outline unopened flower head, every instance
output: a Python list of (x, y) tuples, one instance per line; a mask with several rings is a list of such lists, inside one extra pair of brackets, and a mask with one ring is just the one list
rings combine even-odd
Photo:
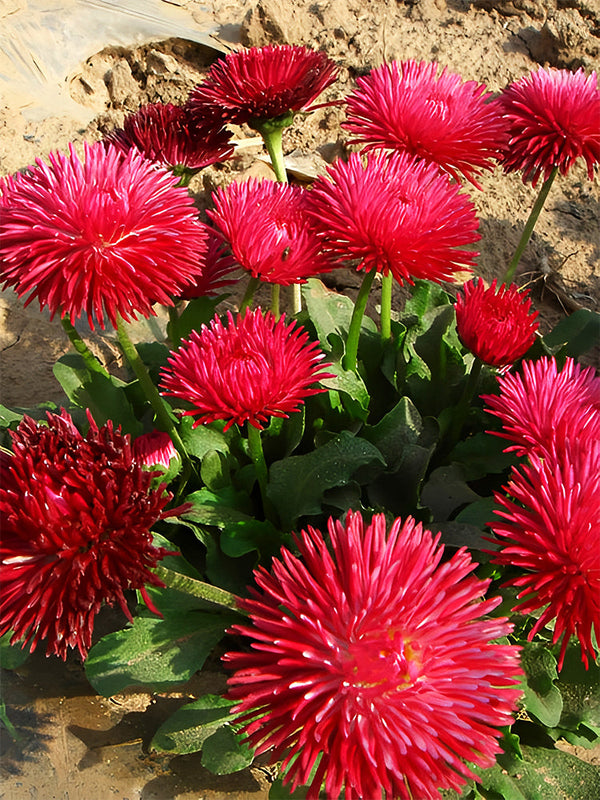
[(169, 433), (157, 430), (137, 436), (133, 443), (133, 453), (137, 461), (146, 467), (152, 468), (154, 466), (164, 467), (164, 469), (168, 469), (172, 459), (179, 457)]
[(338, 161), (328, 169), (328, 175), (317, 179), (309, 196), (309, 212), (322, 240), (323, 248), (332, 258), (357, 262), (357, 268), (374, 269), (385, 274), (391, 272), (396, 280), (401, 283), (422, 279), (435, 281), (452, 280), (454, 272), (471, 269), (478, 252), (462, 249), (467, 245), (479, 240), (478, 221), (472, 201), (447, 176), (440, 173), (436, 166), (416, 159), (406, 153), (389, 155), (380, 152), (368, 154), (364, 164), (359, 154), (352, 152), (347, 162)]
[(0, 512), (3, 520), (3, 535), (0, 547), (0, 570), (3, 589), (0, 601), (0, 636), (12, 630), (14, 640), (23, 640), (33, 651), (41, 640), (47, 640), (47, 653), (65, 658), (69, 648), (78, 648), (84, 658), (90, 646), (94, 620), (103, 603), (117, 603), (131, 620), (125, 593), (129, 589), (145, 590), (146, 585), (163, 585), (152, 570), (167, 551), (153, 545), (151, 527), (165, 515), (164, 508), (170, 498), (161, 487), (151, 490), (152, 472), (146, 471), (133, 455), (130, 437), (114, 430), (111, 422), (99, 429), (89, 414), (90, 429), (86, 436), (79, 433), (66, 410), (59, 415), (48, 413), (48, 426), (25, 417), (13, 435), (13, 454), (2, 453), (1, 464)]
[(226, 420), (225, 430), (235, 423), (241, 425), (247, 422), (260, 430), (272, 416), (285, 417), (298, 410), (308, 396), (324, 390), (313, 385), (318, 381), (329, 376), (322, 361), (324, 354), (317, 345), (309, 340), (307, 332), (293, 322), (287, 323), (283, 315), (278, 321), (273, 315), (257, 309), (235, 317), (228, 311), (226, 325), (216, 316), (209, 326), (193, 333), (169, 359), (169, 366), (163, 370), (161, 386), (163, 394), (178, 398), (192, 406), (183, 413), (197, 418), (194, 425), (220, 420)]
[(273, 763), (281, 760), (285, 783), (310, 785), (307, 797), (316, 800), (323, 782), (327, 798), (383, 798), (431, 800), (439, 797), (438, 789), (459, 789), (474, 775), (469, 763), (488, 768), (494, 763), (502, 726), (511, 724), (518, 690), (518, 648), (493, 642), (512, 630), (505, 618), (485, 618), (499, 603), (501, 598), (483, 599), (489, 583), (471, 575), (475, 565), (464, 548), (445, 561), (439, 539), (410, 518), (393, 522), (388, 534), (383, 513), (366, 525), (359, 514), (349, 512), (345, 524), (329, 520), (330, 549), (320, 531), (310, 528), (295, 538), (299, 557), (284, 548), (268, 573), (263, 567), (254, 572), (257, 586), (239, 605), (250, 615), (248, 623), (234, 626), (233, 631), (250, 639), (251, 649), (228, 653), (223, 660), (236, 672), (229, 681), (229, 696), (236, 701), (237, 720), (257, 753), (269, 752)]
[(526, 291), (520, 291), (516, 285), (512, 283), (508, 288), (503, 284), (498, 290), (496, 279), (486, 290), (482, 279), (467, 281), (458, 297), (455, 306), (458, 336), (465, 347), (486, 364), (500, 368), (509, 366), (526, 353), (533, 343), (539, 325), (537, 321), (538, 312), (531, 312), (531, 299)]
[(505, 172), (522, 171), (523, 181), (530, 181), (535, 186), (541, 176), (545, 181), (555, 167), (565, 176), (579, 157), (586, 162), (589, 179), (593, 179), (595, 165), (600, 162), (600, 92), (595, 71), (587, 77), (581, 67), (575, 73), (565, 69), (541, 68), (509, 85), (500, 97), (506, 122), (508, 126), (509, 140), (503, 159)]
[(106, 316), (114, 327), (119, 314), (124, 320), (154, 314), (152, 306), (157, 302), (168, 305), (198, 273), (206, 235), (186, 189), (176, 187), (177, 178), (167, 171), (150, 163), (134, 150), (125, 156), (114, 146), (98, 142), (92, 145), (85, 144), (85, 156), (82, 162), (71, 145), (70, 155), (50, 154), (49, 165), (40, 160), (26, 172), (7, 178), (0, 186), (0, 279), (22, 296), (29, 294), (27, 304), (37, 297), (41, 308), (47, 306), (51, 312), (74, 321), (85, 313), (93, 329), (95, 319), (103, 329)]
[(253, 124), (275, 119), (306, 109), (313, 104), (322, 91), (335, 81), (337, 71), (333, 62), (322, 52), (315, 51), (303, 46), (281, 45), (268, 45), (258, 48), (249, 48), (230, 53), (223, 59), (215, 62), (204, 79), (191, 93), (188, 104), (201, 121), (217, 117), (224, 122)]
[(196, 171), (217, 162), (221, 162), (233, 155), (234, 147), (230, 141), (231, 133), (222, 127), (213, 127), (199, 126), (187, 106), (176, 106), (172, 104), (153, 103), (142, 106), (138, 111), (126, 117), (122, 128), (110, 132), (105, 138), (106, 142), (111, 142), (125, 152), (134, 147), (147, 159), (170, 169), (183, 169)]
[(218, 189), (213, 196), (215, 208), (207, 213), (219, 228), (230, 245), (233, 254), (238, 263), (252, 275), (264, 281), (284, 285), (306, 282), (307, 278), (332, 269), (334, 265), (321, 251), (321, 245), (307, 212), (308, 202), (307, 191), (299, 187), (267, 180), (260, 182), (253, 178), (240, 183), (234, 182), (223, 189)]
[(438, 63), (409, 61), (386, 63), (357, 80), (357, 86), (347, 99), (347, 122), (341, 124), (355, 137), (349, 142), (364, 144), (366, 149), (381, 148), (406, 152), (438, 166), (458, 180), (463, 176), (477, 187), (476, 177), (483, 169), (492, 170), (505, 142), (504, 124), (499, 105), (486, 90), (485, 85), (472, 81), (463, 82), (461, 77), (444, 69), (438, 76)]

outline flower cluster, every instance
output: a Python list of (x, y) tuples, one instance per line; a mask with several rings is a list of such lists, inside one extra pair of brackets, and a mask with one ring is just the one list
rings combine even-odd
[(600, 381), (591, 368), (583, 369), (570, 358), (561, 372), (554, 359), (545, 358), (534, 364), (524, 362), (522, 375), (508, 375), (499, 379), (500, 395), (485, 397), (490, 411), (502, 420), (502, 435), (513, 443), (511, 448), (528, 457), (528, 463), (513, 470), (504, 494), (496, 491), (495, 498), (501, 509), (495, 513), (501, 518), (489, 524), (503, 549), (494, 558), (495, 563), (517, 566), (526, 573), (508, 582), (520, 588), (518, 610), (527, 613), (542, 612), (529, 633), (529, 639), (554, 619), (553, 643), (560, 642), (559, 670), (563, 663), (570, 636), (575, 633), (579, 640), (584, 664), (596, 655), (592, 636), (600, 637), (600, 456)]
[(439, 540), (412, 519), (394, 521), (388, 534), (384, 515), (376, 515), (367, 526), (359, 513), (348, 512), (345, 524), (329, 520), (330, 551), (321, 532), (310, 528), (295, 538), (299, 557), (284, 548), (269, 573), (261, 567), (255, 574), (257, 588), (240, 604), (251, 620), (232, 629), (250, 639), (252, 650), (226, 654), (225, 663), (237, 671), (229, 681), (229, 696), (237, 702), (238, 721), (258, 753), (270, 751), (273, 762), (282, 759), (286, 783), (311, 785), (307, 797), (317, 799), (323, 780), (327, 797), (337, 798), (344, 788), (346, 798), (438, 798), (438, 788), (459, 789), (474, 774), (466, 762), (489, 767), (500, 750), (498, 726), (509, 724), (518, 696), (518, 648), (493, 642), (512, 630), (504, 618), (485, 618), (500, 603), (500, 598), (482, 600), (489, 582), (470, 576), (475, 566), (464, 549), (445, 562)]
[(165, 507), (170, 498), (163, 486), (151, 490), (152, 472), (146, 471), (133, 454), (130, 437), (113, 428), (111, 421), (99, 429), (88, 412), (90, 428), (85, 438), (77, 429), (66, 411), (58, 415), (48, 413), (48, 426), (25, 416), (13, 436), (13, 455), (1, 454), (0, 512), (3, 520), (3, 535), (0, 547), (0, 576), (3, 589), (0, 601), (0, 636), (12, 630), (14, 640), (23, 640), (33, 650), (43, 638), (47, 640), (47, 653), (66, 658), (68, 648), (77, 648), (84, 658), (91, 644), (94, 619), (103, 603), (117, 603), (131, 620), (125, 593), (129, 588), (144, 591), (146, 585), (163, 585), (151, 571), (167, 551), (152, 544), (151, 528), (165, 513)]

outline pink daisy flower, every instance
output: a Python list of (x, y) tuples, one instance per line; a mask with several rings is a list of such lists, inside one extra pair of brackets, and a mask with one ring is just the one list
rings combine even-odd
[(496, 434), (514, 443), (507, 450), (513, 450), (522, 455), (534, 450), (552, 453), (561, 448), (567, 438), (590, 440), (600, 438), (600, 379), (591, 367), (583, 368), (571, 358), (567, 358), (564, 367), (559, 371), (555, 357), (523, 362), (521, 374), (508, 374), (498, 379), (500, 394), (481, 396), (487, 405), (487, 411), (500, 419), (503, 431)]
[(169, 104), (155, 103), (143, 106), (136, 112), (126, 118), (122, 129), (116, 129), (107, 135), (104, 141), (113, 143), (125, 153), (134, 147), (147, 159), (179, 173), (186, 170), (196, 171), (214, 163), (226, 160), (234, 153), (234, 147), (230, 141), (231, 133), (222, 127), (210, 128), (198, 126), (188, 108)]
[(330, 376), (321, 362), (325, 355), (316, 344), (310, 341), (305, 330), (294, 323), (286, 324), (284, 315), (277, 321), (272, 313), (257, 309), (235, 317), (228, 311), (226, 326), (216, 315), (210, 326), (192, 332), (190, 337), (168, 360), (170, 366), (162, 371), (161, 389), (163, 394), (181, 399), (193, 406), (183, 414), (198, 417), (193, 426), (226, 419), (225, 431), (235, 423), (241, 425), (247, 422), (260, 430), (271, 416), (284, 417), (299, 409), (306, 397), (325, 390), (313, 386), (317, 381)]
[(444, 69), (438, 76), (438, 63), (409, 61), (386, 63), (357, 80), (357, 86), (347, 99), (347, 122), (341, 124), (355, 137), (349, 142), (364, 144), (366, 149), (381, 148), (406, 152), (436, 165), (459, 181), (462, 176), (481, 189), (474, 176), (494, 167), (505, 140), (505, 124), (501, 117), (501, 109), (485, 86), (474, 81), (463, 82), (461, 77)]
[(117, 603), (131, 620), (124, 592), (132, 588), (145, 592), (145, 585), (163, 586), (152, 570), (168, 551), (152, 545), (151, 527), (166, 514), (164, 508), (170, 498), (161, 487), (151, 490), (152, 475), (133, 456), (130, 437), (114, 430), (111, 422), (99, 429), (89, 414), (90, 428), (85, 438), (75, 427), (66, 410), (58, 415), (48, 413), (48, 426), (26, 416), (12, 435), (14, 454), (1, 454), (2, 484), (0, 495), (3, 535), (0, 547), (0, 576), (3, 589), (0, 601), (0, 635), (14, 631), (13, 641), (21, 640), (33, 651), (42, 639), (47, 640), (47, 653), (66, 658), (68, 648), (78, 648), (83, 658), (90, 647), (94, 620), (103, 603)]
[(188, 300), (204, 296), (217, 297), (226, 287), (237, 283), (236, 271), (238, 271), (238, 264), (232, 256), (226, 243), (221, 233), (208, 225), (205, 229), (207, 234), (206, 251), (201, 267), (201, 274), (196, 275), (194, 284), (186, 288), (180, 293), (179, 298)]
[(236, 124), (260, 122), (307, 109), (326, 88), (335, 81), (337, 72), (335, 65), (323, 52), (313, 51), (303, 46), (279, 45), (269, 45), (259, 48), (250, 48), (227, 54), (225, 58), (214, 63), (205, 78), (192, 92), (188, 101), (191, 110), (201, 121), (215, 118)]
[(435, 281), (451, 280), (455, 271), (471, 269), (478, 254), (461, 248), (478, 240), (478, 221), (473, 204), (468, 196), (460, 192), (460, 187), (438, 171), (437, 167), (418, 160), (405, 153), (388, 155), (381, 152), (368, 155), (364, 165), (359, 154), (351, 153), (347, 162), (338, 161), (328, 169), (328, 177), (318, 177), (309, 196), (309, 212), (322, 240), (323, 247), (333, 258), (358, 261), (357, 267), (392, 274), (399, 283), (423, 279)]
[(588, 657), (596, 658), (592, 636), (594, 631), (597, 642), (600, 637), (600, 437), (593, 440), (579, 438), (567, 440), (561, 450), (550, 458), (535, 452), (529, 454), (530, 463), (513, 471), (510, 482), (504, 489), (511, 499), (496, 492), (496, 501), (502, 508), (495, 512), (501, 519), (490, 524), (502, 547), (500, 553), (494, 556), (494, 562), (519, 568), (526, 574), (507, 582), (520, 588), (515, 612), (531, 614), (543, 609), (529, 635), (530, 640), (547, 625), (554, 621), (553, 643), (561, 642), (558, 668), (561, 669), (570, 637), (575, 634), (580, 642), (583, 662), (588, 666)]
[(321, 251), (321, 244), (314, 230), (307, 212), (308, 204), (308, 192), (300, 187), (271, 181), (250, 179), (241, 183), (233, 182), (223, 189), (219, 188), (213, 195), (215, 208), (206, 212), (219, 228), (230, 245), (233, 254), (238, 263), (252, 275), (266, 282), (288, 285), (292, 283), (304, 283), (308, 277), (330, 270), (335, 266)]
[(523, 171), (523, 181), (531, 180), (534, 187), (541, 176), (546, 180), (556, 166), (564, 176), (579, 157), (586, 162), (589, 179), (593, 179), (595, 164), (600, 163), (600, 94), (595, 71), (587, 77), (581, 68), (574, 73), (568, 70), (546, 69), (541, 68), (507, 86), (500, 98), (509, 134), (509, 140), (502, 162), (506, 172)]
[(388, 533), (383, 513), (365, 525), (359, 513), (349, 512), (345, 524), (329, 520), (330, 549), (319, 531), (310, 528), (295, 537), (299, 557), (284, 548), (268, 573), (263, 567), (254, 572), (258, 588), (239, 604), (250, 616), (247, 624), (235, 625), (232, 632), (248, 637), (252, 648), (226, 654), (223, 661), (236, 672), (228, 681), (240, 725), (258, 754), (269, 751), (272, 762), (281, 760), (285, 783), (310, 785), (307, 798), (315, 800), (324, 781), (326, 797), (366, 798), (439, 799), (439, 789), (458, 789), (475, 776), (469, 764), (491, 767), (499, 750), (500, 726), (510, 725), (518, 696), (519, 648), (493, 642), (512, 631), (505, 618), (485, 618), (500, 603), (500, 598), (482, 600), (490, 583), (470, 575), (476, 566), (464, 548), (445, 562), (439, 539), (412, 519), (394, 521)]
[(10, 177), (0, 184), (0, 278), (21, 296), (30, 293), (26, 305), (35, 298), (54, 315), (69, 316), (72, 322), (85, 313), (93, 329), (93, 316), (104, 329), (106, 316), (114, 327), (119, 314), (124, 320), (154, 314), (152, 305), (157, 302), (168, 305), (199, 272), (198, 263), (204, 251), (206, 234), (187, 191), (176, 187), (177, 177), (153, 165), (133, 150), (125, 157), (116, 147), (99, 142), (92, 145), (85, 144), (85, 160), (81, 161), (71, 145), (69, 157), (59, 153), (49, 155), (49, 166), (40, 160), (25, 173)]
[(507, 367), (526, 353), (533, 343), (539, 325), (536, 320), (538, 312), (531, 312), (531, 300), (526, 291), (520, 291), (516, 285), (512, 284), (507, 288), (503, 283), (499, 290), (495, 279), (487, 290), (482, 280), (478, 279), (466, 283), (455, 304), (457, 331), (460, 339), (464, 346), (483, 362), (494, 367)]

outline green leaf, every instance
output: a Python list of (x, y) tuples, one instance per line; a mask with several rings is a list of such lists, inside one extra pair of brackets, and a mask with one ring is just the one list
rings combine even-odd
[(0, 404), (0, 428), (6, 428), (10, 427), (14, 423), (19, 423), (23, 417), (23, 413), (14, 411)]
[(168, 718), (158, 729), (151, 742), (151, 747), (157, 750), (182, 754), (196, 752), (202, 749), (204, 742), (216, 732), (219, 728), (233, 719), (230, 710), (235, 703), (221, 696), (208, 694), (191, 703), (184, 705)]
[(569, 356), (576, 358), (585, 353), (600, 342), (600, 314), (587, 309), (579, 309), (572, 314), (562, 319), (551, 332), (545, 335), (542, 340), (544, 349), (550, 354), (564, 357)]
[(595, 729), (600, 729), (600, 666), (590, 660), (587, 671), (582, 661), (579, 643), (573, 642), (567, 649), (563, 666), (560, 675), (560, 680), (557, 685), (563, 699), (563, 711), (560, 721), (560, 727), (577, 731), (580, 723), (588, 725)]
[(524, 705), (528, 713), (536, 717), (544, 726), (553, 727), (557, 725), (561, 717), (563, 705), (560, 690), (553, 684), (557, 677), (556, 660), (545, 645), (537, 643), (527, 643), (521, 653), (521, 663), (525, 673), (525, 679), (522, 685), (524, 696)]
[(227, 455), (214, 450), (210, 450), (204, 455), (201, 465), (201, 476), (202, 480), (210, 490), (216, 492), (230, 485), (230, 476), (229, 461)]
[(222, 528), (229, 524), (249, 519), (250, 508), (248, 496), (242, 492), (238, 492), (230, 485), (215, 492), (205, 487), (185, 497), (183, 502), (193, 504), (192, 508), (181, 514), (181, 518), (206, 525), (210, 525)]
[(326, 444), (304, 455), (288, 457), (271, 465), (267, 494), (275, 506), (285, 529), (292, 529), (300, 516), (320, 514), (323, 494), (327, 489), (347, 484), (361, 467), (371, 467), (385, 464), (380, 451), (368, 442), (351, 434), (347, 431), (343, 431)]
[(466, 483), (464, 473), (461, 466), (457, 464), (440, 467), (433, 471), (428, 481), (423, 488), (421, 495), (422, 503), (430, 509), (436, 522), (442, 522), (449, 519), (453, 511), (463, 505), (481, 499)]
[(26, 661), (30, 654), (28, 647), (23, 648), (20, 642), (10, 646), (10, 640), (13, 635), (12, 630), (0, 637), (0, 668), (11, 670), (16, 669)]
[(439, 284), (424, 280), (417, 280), (410, 290), (412, 295), (406, 302), (402, 318), (409, 318), (414, 315), (420, 320), (423, 318), (426, 313), (440, 306), (448, 305), (450, 301), (449, 297)]
[(361, 433), (362, 437), (373, 444), (383, 456), (389, 471), (395, 472), (403, 461), (406, 447), (418, 443), (423, 431), (423, 424), (421, 416), (409, 397), (402, 397), (393, 409), (389, 412), (374, 426), (365, 426)]
[(242, 736), (235, 733), (232, 727), (227, 725), (218, 728), (216, 732), (206, 740), (202, 749), (202, 765), (212, 773), (218, 775), (230, 774), (241, 770), (251, 765), (254, 759), (254, 752), (248, 745), (241, 741)]
[(483, 432), (478, 432), (469, 438), (458, 443), (450, 454), (449, 460), (461, 464), (466, 480), (476, 480), (489, 474), (501, 473), (510, 468), (516, 461), (514, 454), (503, 452), (507, 445), (506, 439)]
[[(496, 506), (494, 497), (486, 497), (477, 500), (471, 503), (456, 516), (455, 521), (461, 523), (474, 526), (481, 531), (494, 519), (493, 511)], [(485, 548), (489, 548), (492, 546), (488, 541)]]
[(129, 628), (104, 636), (90, 651), (84, 666), (88, 680), (98, 693), (104, 696), (111, 696), (130, 686), (149, 686), (156, 692), (186, 681), (198, 670), (223, 636), (225, 631), (238, 617), (232, 614), (212, 614), (204, 611), (190, 610), (160, 618), (137, 617)]
[(7, 713), (6, 707), (4, 701), (0, 699), (0, 723), (6, 730), (9, 736), (15, 741), (19, 741), (21, 737), (17, 733), (16, 729), (10, 720)]
[(213, 423), (209, 425), (200, 425), (193, 429), (193, 419), (189, 416), (184, 416), (181, 420), (179, 431), (180, 435), (188, 453), (200, 459), (204, 457), (206, 453), (212, 450), (223, 453), (229, 453), (229, 441), (231, 434), (224, 434), (218, 426), (223, 424), (217, 423)]
[(229, 557), (239, 557), (255, 550), (262, 555), (275, 555), (279, 550), (282, 543), (282, 534), (268, 521), (263, 521), (256, 519), (247, 519), (225, 525), (221, 534), (220, 542), (222, 551)]
[(352, 410), (356, 410), (355, 417), (366, 422), (368, 415), (370, 399), (367, 388), (359, 375), (353, 371), (344, 370), (340, 362), (336, 362), (327, 368), (330, 373), (334, 373), (334, 377), (319, 381), (324, 387), (341, 392), (349, 396), (356, 404)]
[(203, 325), (208, 325), (214, 317), (216, 307), (222, 298), (218, 297), (214, 298), (204, 296), (190, 300), (186, 307), (177, 320), (177, 329), (175, 332), (170, 321), (167, 327), (167, 332), (170, 340), (175, 341), (178, 339), (187, 339), (192, 330), (200, 330)]

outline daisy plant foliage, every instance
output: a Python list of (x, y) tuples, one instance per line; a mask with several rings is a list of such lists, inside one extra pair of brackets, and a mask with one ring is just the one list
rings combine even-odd
[[(104, 141), (52, 154), (0, 182), (0, 277), (3, 285), (60, 320), (73, 348), (53, 368), (65, 398), (26, 409), (1, 407), (0, 641), (4, 666), (15, 669), (38, 647), (50, 657), (81, 659), (92, 687), (107, 698), (133, 686), (153, 693), (179, 686), (217, 657), (229, 678), (225, 693), (197, 697), (170, 716), (155, 733), (150, 748), (179, 754), (201, 751), (202, 764), (219, 775), (244, 769), (258, 756), (275, 768), (270, 797), (427, 800), (435, 798), (587, 798), (600, 796), (598, 768), (554, 745), (560, 740), (589, 748), (600, 740), (600, 378), (585, 356), (600, 334), (600, 316), (581, 308), (546, 333), (516, 267), (557, 172), (565, 182), (578, 159), (592, 178), (600, 158), (597, 77), (550, 68), (518, 80), (499, 95), (434, 63), (407, 61), (385, 65), (359, 78), (347, 98), (336, 90), (337, 67), (326, 54), (299, 45), (271, 46), (234, 52), (212, 67), (184, 106), (144, 106)], [(513, 260), (485, 281), (478, 269), (479, 222), (471, 196), (483, 171), (502, 168), (542, 187)], [(344, 104), (347, 152), (310, 185), (289, 184), (284, 166), (285, 127), (329, 103)], [(193, 173), (235, 157), (231, 123), (261, 132), (277, 181), (235, 180), (202, 197), (202, 215), (186, 187)], [(129, 371), (118, 376), (91, 351), (86, 330), (112, 332)], [(329, 288), (343, 269), (358, 273), (362, 284), (353, 298)], [(162, 311), (169, 325), (140, 341), (138, 323)], [(121, 614), (122, 628), (104, 634), (100, 610), (108, 604)], [(0, 718), (16, 736), (8, 697)], [(406, 301), (391, 303), (393, 286), (404, 286)]]

